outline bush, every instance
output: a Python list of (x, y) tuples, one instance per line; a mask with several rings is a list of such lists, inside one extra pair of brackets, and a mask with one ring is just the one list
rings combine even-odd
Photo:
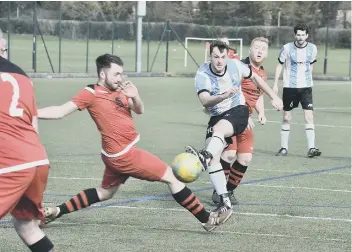
[[(328, 40), (329, 46), (335, 47), (338, 48), (350, 48), (351, 46), (351, 30), (349, 29), (341, 29), (329, 28)], [(324, 44), (326, 40), (326, 28), (318, 28), (316, 32), (316, 39), (315, 39), (317, 44)]]
[[(293, 40), (293, 28), (286, 26), (281, 27), (267, 26), (250, 26), (246, 27), (224, 26), (211, 26), (182, 23), (171, 23), (171, 27), (177, 34), (181, 41), (184, 41), (185, 37), (203, 37), (212, 38), (225, 36), (233, 38), (242, 38), (244, 46), (250, 44), (252, 39), (259, 36), (263, 36), (269, 39), (271, 44), (276, 44), (279, 35), (279, 44), (284, 44)], [(110, 40), (112, 37), (112, 30), (114, 27), (114, 39), (134, 40), (136, 35), (136, 24), (133, 22), (93, 22), (83, 21), (63, 20), (61, 24), (61, 37), (67, 39), (86, 39), (88, 35), (88, 26), (90, 26), (90, 39), (103, 40)], [(329, 45), (338, 48), (349, 48), (351, 45), (351, 29), (335, 29), (331, 28), (329, 31)], [(149, 39), (155, 41), (159, 41), (166, 26), (166, 22), (161, 23), (149, 23), (149, 30), (147, 23), (143, 23), (143, 40)], [(32, 19), (11, 19), (11, 32), (18, 34), (33, 34), (33, 23)], [(42, 35), (59, 36), (59, 20), (54, 20), (39, 19), (38, 21)], [(318, 44), (325, 44), (325, 38), (326, 28), (319, 28), (312, 32), (310, 37), (312, 42)], [(7, 28), (7, 18), (0, 18), (0, 27)], [(170, 40), (176, 40), (177, 36), (171, 31)], [(164, 33), (164, 40), (167, 40), (167, 33)]]

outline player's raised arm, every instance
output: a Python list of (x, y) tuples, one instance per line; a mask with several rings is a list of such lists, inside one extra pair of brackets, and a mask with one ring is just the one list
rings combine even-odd
[(60, 119), (66, 116), (79, 109), (77, 105), (74, 102), (70, 101), (66, 103), (59, 106), (53, 106), (42, 108), (43, 109), (38, 109), (38, 118), (41, 119)]
[(73, 97), (71, 101), (65, 103), (59, 106), (52, 106), (44, 108), (38, 110), (38, 118), (41, 119), (60, 119), (72, 113), (77, 110), (82, 110), (90, 106), (93, 102), (95, 95), (94, 85), (88, 85), (74, 97)]
[(234, 87), (222, 94), (211, 96), (209, 92), (205, 91), (205, 90), (198, 94), (199, 98), (201, 102), (204, 107), (209, 107), (213, 106), (230, 97), (234, 95), (238, 90), (238, 88)]
[(144, 112), (144, 105), (139, 95), (138, 89), (137, 88), (132, 82), (128, 81), (125, 81), (120, 84), (119, 88), (128, 98), (128, 100), (129, 108), (137, 114), (143, 114)]
[(281, 100), (269, 86), (257, 73), (253, 72), (251, 78), (252, 81), (268, 95), (272, 101), (271, 102), (274, 107), (279, 110), (281, 110), (283, 106), (282, 100)]
[(264, 96), (262, 93), (256, 103), (255, 110), (257, 111), (258, 115), (258, 119), (259, 121), (262, 125), (266, 123), (266, 119), (264, 109), (264, 97), (262, 96)]
[(197, 72), (195, 79), (195, 83), (197, 91), (198, 96), (202, 105), (207, 108), (215, 105), (230, 97), (236, 93), (237, 89), (236, 88), (232, 88), (226, 92), (222, 94), (216, 95), (211, 95), (211, 84), (209, 78), (202, 73)]

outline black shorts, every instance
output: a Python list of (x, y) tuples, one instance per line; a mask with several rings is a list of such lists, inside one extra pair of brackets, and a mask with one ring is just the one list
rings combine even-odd
[(290, 111), (294, 108), (298, 107), (299, 103), (301, 103), (302, 109), (307, 110), (313, 110), (313, 108), (312, 87), (302, 88), (288, 88), (284, 87), (283, 90), (283, 94), (282, 98), (284, 107), (283, 106), (284, 111)]
[(212, 137), (213, 133), (213, 126), (217, 124), (221, 119), (229, 121), (232, 125), (233, 127), (234, 133), (233, 135), (226, 138), (225, 139), (228, 144), (232, 144), (232, 139), (231, 141), (232, 136), (236, 136), (239, 135), (244, 132), (247, 127), (248, 123), (249, 115), (249, 110), (248, 106), (244, 105), (239, 105), (227, 111), (220, 115), (216, 116), (212, 116), (209, 121), (208, 124), (206, 135), (206, 139)]

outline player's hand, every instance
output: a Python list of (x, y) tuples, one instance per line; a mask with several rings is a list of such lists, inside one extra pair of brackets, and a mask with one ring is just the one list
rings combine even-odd
[(265, 124), (267, 120), (264, 114), (258, 114), (258, 120), (261, 125), (264, 125)]
[(275, 109), (276, 108), (278, 111), (282, 110), (283, 106), (283, 101), (277, 96), (275, 96), (271, 101), (271, 103)]
[(274, 84), (273, 88), (272, 88), (275, 94), (277, 95), (278, 93), (278, 85), (276, 84)]
[(134, 84), (132, 82), (128, 81), (122, 81), (118, 89), (122, 91), (127, 97), (132, 98), (136, 97), (138, 94), (138, 90)]
[(248, 118), (248, 122), (247, 129), (249, 130), (253, 129), (255, 126), (254, 122), (251, 117)]
[(230, 98), (231, 97), (235, 95), (239, 89), (238, 87), (233, 87), (229, 89), (229, 90), (222, 94), (224, 99)]
[(203, 111), (205, 114), (210, 115), (210, 108), (206, 107), (203, 107)]

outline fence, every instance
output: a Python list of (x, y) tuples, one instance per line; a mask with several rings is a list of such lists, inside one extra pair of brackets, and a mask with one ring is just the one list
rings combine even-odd
[[(8, 49), (10, 60), (18, 64), (27, 72), (64, 73), (73, 72), (77, 73), (88, 72), (96, 72), (94, 59), (105, 52), (119, 55), (125, 63), (125, 71), (134, 72), (136, 68), (136, 22), (100, 22), (61, 20), (61, 10), (52, 15), (50, 19), (37, 19), (35, 2), (33, 3), (32, 18), (19, 18), (11, 16), (11, 7), (9, 2), (9, 16), (0, 18), (0, 28), (4, 31), (8, 41)], [(254, 26), (246, 27), (224, 27), (166, 22), (162, 23), (143, 22), (142, 62), (142, 72), (182, 72), (191, 73), (196, 71), (199, 64), (204, 63), (205, 41), (196, 41), (187, 45), (188, 56), (192, 59), (185, 68), (184, 63), (184, 37), (199, 37), (212, 39), (223, 36), (243, 39), (243, 49), (238, 42), (230, 45), (247, 54), (250, 41), (257, 36), (267, 36), (271, 42), (268, 60), (264, 63), (270, 76), (274, 72), (280, 47), (284, 44), (293, 40), (293, 32), (291, 27)], [(351, 31), (346, 29), (318, 28), (311, 35), (311, 41), (317, 44), (319, 52), (317, 65), (314, 69), (314, 74), (338, 76), (351, 76)]]

